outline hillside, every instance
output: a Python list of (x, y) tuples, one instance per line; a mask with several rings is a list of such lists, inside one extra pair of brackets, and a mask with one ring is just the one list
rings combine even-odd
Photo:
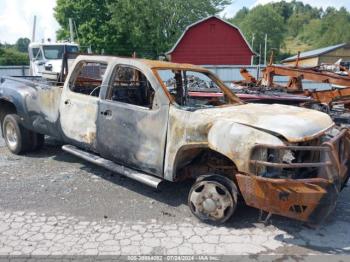
[(282, 46), (281, 51), (281, 53), (286, 54), (295, 54), (299, 52), (297, 51), (305, 51), (313, 49), (313, 46), (301, 40), (301, 39), (288, 36), (284, 38), (284, 46)]
[(344, 8), (337, 9), (333, 8), (328, 8), (325, 10), (308, 5), (298, 1), (287, 2), (283, 1), (276, 3), (272, 3), (257, 6), (251, 9), (243, 8), (229, 21), (234, 24), (240, 27), (248, 40), (251, 44), (254, 36), (254, 44), (253, 48), (257, 51), (260, 45), (264, 47), (265, 34), (268, 34), (268, 50), (275, 49), (277, 54), (277, 60), (296, 54), (299, 51), (304, 51), (350, 41), (350, 31), (345, 28), (350, 28), (350, 13)]

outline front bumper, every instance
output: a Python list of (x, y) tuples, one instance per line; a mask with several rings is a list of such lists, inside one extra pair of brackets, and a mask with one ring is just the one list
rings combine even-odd
[(318, 146), (283, 146), (257, 145), (256, 148), (267, 148), (277, 150), (308, 151), (320, 154), (320, 162), (283, 163), (255, 160), (251, 160), (251, 164), (256, 167), (270, 167), (280, 169), (286, 169), (290, 170), (304, 168), (317, 168), (318, 172), (317, 177), (304, 179), (276, 178), (269, 178), (255, 175), (239, 174), (235, 175), (242, 195), (247, 205), (272, 213), (308, 222), (314, 224), (319, 224), (331, 213), (335, 206), (339, 193), (348, 181), (350, 172), (350, 134), (348, 129), (342, 129), (336, 136)]

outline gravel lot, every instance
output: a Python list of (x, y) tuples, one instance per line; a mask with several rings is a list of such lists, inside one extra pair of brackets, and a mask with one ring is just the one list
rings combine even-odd
[(0, 255), (43, 255), (56, 254), (60, 255), (93, 254), (155, 255), (164, 254), (170, 255), (203, 254), (211, 255), (236, 254), (287, 254), (298, 255), (327, 253), (332, 254), (350, 254), (350, 192), (349, 187), (343, 191), (334, 214), (323, 225), (316, 229), (310, 229), (298, 222), (277, 216), (272, 217), (270, 225), (266, 226), (257, 222), (258, 211), (244, 206), (239, 207), (231, 220), (223, 226), (217, 227), (202, 223), (193, 217), (186, 204), (190, 183), (181, 183), (177, 184), (165, 183), (159, 192), (144, 185), (92, 165), (62, 151), (56, 142), (49, 140), (41, 151), (23, 156), (11, 155), (0, 138)]

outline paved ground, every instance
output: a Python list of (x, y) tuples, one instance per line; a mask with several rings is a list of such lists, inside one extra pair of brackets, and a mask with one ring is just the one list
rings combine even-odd
[(346, 188), (340, 198), (335, 212), (326, 223), (316, 230), (307, 228), (298, 222), (276, 216), (272, 216), (271, 225), (265, 226), (257, 222), (258, 212), (254, 209), (240, 206), (232, 219), (225, 226), (217, 227), (201, 223), (192, 216), (186, 204), (186, 199), (190, 184), (186, 183), (176, 184), (165, 184), (159, 192), (141, 184), (89, 164), (63, 152), (57, 144), (49, 141), (41, 151), (23, 156), (16, 156), (9, 153), (0, 139), (0, 255), (59, 254), (71, 255), (80, 254), (165, 254), (169, 255), (202, 254), (290, 254), (295, 255), (329, 253), (334, 254), (350, 254), (350, 189)]

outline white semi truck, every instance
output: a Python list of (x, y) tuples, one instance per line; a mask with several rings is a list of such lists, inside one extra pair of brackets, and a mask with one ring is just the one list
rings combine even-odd
[[(52, 42), (54, 43), (48, 41), (43, 43), (36, 42), (30, 43), (28, 49), (30, 61), (30, 72), (32, 76), (37, 76), (50, 75), (56, 78), (60, 74), (62, 69), (63, 57), (65, 53), (70, 54), (67, 60), (68, 62), (68, 69), (79, 51), (79, 47), (78, 44), (69, 42)], [(71, 54), (76, 54), (75, 56), (71, 56)]]

